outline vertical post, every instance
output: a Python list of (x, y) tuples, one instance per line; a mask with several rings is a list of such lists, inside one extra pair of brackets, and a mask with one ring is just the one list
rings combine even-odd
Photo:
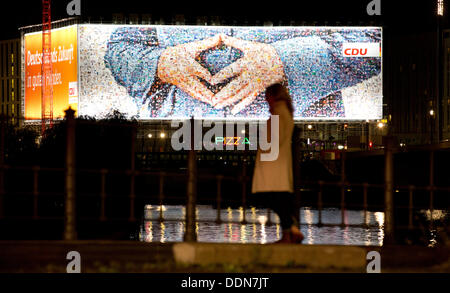
[(340, 203), (341, 209), (341, 226), (344, 227), (346, 223), (345, 222), (345, 185), (346, 179), (345, 170), (345, 166), (346, 154), (344, 150), (342, 153), (341, 151), (341, 205)]
[(368, 225), (367, 221), (368, 211), (368, 183), (364, 183), (363, 186), (363, 201), (364, 219), (364, 225), (367, 229)]
[(4, 162), (5, 154), (5, 135), (6, 127), (5, 118), (4, 114), (0, 114), (0, 219), (4, 218), (4, 197), (5, 193), (4, 183), (5, 160)]
[(368, 122), (365, 123), (366, 133), (366, 137), (365, 150), (369, 150), (370, 136), (370, 123)]
[(242, 224), (246, 224), (246, 192), (247, 194), (246, 182), (247, 178), (246, 177), (246, 165), (245, 162), (242, 171), (242, 197), (243, 215)]
[(106, 214), (105, 210), (106, 200), (106, 174), (107, 170), (106, 169), (102, 169), (101, 172), (101, 192), (100, 197), (101, 195), (100, 217), (100, 221), (104, 222), (105, 220), (106, 222)]
[(165, 174), (164, 172), (160, 172), (159, 183), (159, 204), (160, 208), (159, 213), (159, 221), (161, 222), (164, 220), (163, 215), (163, 208), (164, 190), (164, 178)]
[(188, 166), (187, 170), (188, 174), (187, 183), (187, 194), (186, 217), (186, 229), (184, 237), (184, 241), (189, 242), (194, 242), (197, 240), (196, 233), (196, 190), (197, 174), (196, 155), (194, 147), (194, 127), (195, 129), (194, 120), (193, 116), (190, 121), (191, 127), (191, 133), (190, 142), (191, 140), (190, 148), (188, 156)]
[(434, 116), (435, 114), (431, 115), (430, 116), (430, 122), (431, 120), (430, 127), (430, 144), (434, 144), (434, 140), (435, 140), (434, 136), (435, 128), (435, 121)]
[(77, 240), (76, 221), (76, 203), (75, 180), (75, 120), (74, 115), (75, 111), (70, 108), (65, 111), (66, 115), (66, 175), (65, 210), (65, 217), (64, 236), (64, 240)]
[(322, 197), (323, 187), (323, 181), (319, 181), (319, 185), (318, 200), (318, 225), (319, 227), (322, 226), (322, 215), (323, 201)]
[[(442, 127), (441, 127), (443, 120), (443, 114), (441, 115), (442, 110), (442, 106), (441, 91), (442, 81), (441, 79), (443, 76), (441, 69), (441, 62), (443, 65), (443, 60), (441, 59), (442, 37), (441, 28), (440, 30), (441, 24), (441, 20), (442, 16), (437, 15), (437, 19), (436, 48), (436, 85), (435, 83), (436, 89), (436, 118), (433, 122), (433, 127), (437, 127), (437, 143), (441, 142), (442, 136)], [(435, 128), (433, 132), (436, 132)]]
[[(300, 128), (294, 126), (293, 141), (292, 151), (293, 161), (294, 190), (295, 202), (295, 216), (298, 221), (300, 229), (301, 219), (301, 193), (300, 189), (301, 183), (301, 167), (300, 165), (303, 159), (303, 152), (300, 148), (300, 144), (299, 140), (301, 136)], [(270, 222), (270, 216), (269, 219)]]
[(135, 212), (135, 163), (135, 152), (136, 132), (136, 128), (133, 124), (131, 132), (131, 156), (130, 160), (131, 160), (130, 164), (131, 169), (130, 176), (130, 193), (129, 197), (130, 203), (130, 211), (129, 222), (134, 222), (136, 221)]
[(271, 209), (269, 208), (267, 208), (267, 220), (266, 224), (267, 226), (271, 226), (273, 224), (271, 220)]
[(221, 189), (222, 175), (218, 175), (217, 178), (217, 212), (216, 223), (219, 224), (222, 222), (221, 219)]
[(34, 220), (38, 219), (38, 176), (39, 166), (35, 166), (34, 168), (33, 166), (33, 218)]
[(385, 196), (385, 226), (384, 231), (385, 237), (384, 242), (387, 244), (392, 244), (395, 242), (394, 233), (394, 212), (393, 175), (394, 177), (393, 168), (393, 142), (391, 136), (385, 136), (385, 146), (384, 150), (385, 154), (385, 178), (384, 182), (385, 188), (384, 192)]
[(432, 229), (433, 225), (433, 216), (432, 218), (434, 207), (433, 209), (434, 205), (434, 151), (432, 150), (430, 151), (429, 164), (429, 187), (430, 191), (429, 195), (429, 199), (430, 219), (430, 229)]
[(408, 229), (411, 230), (413, 229), (413, 191), (414, 187), (413, 186), (409, 186), (409, 208), (408, 206), (409, 214), (408, 225)]

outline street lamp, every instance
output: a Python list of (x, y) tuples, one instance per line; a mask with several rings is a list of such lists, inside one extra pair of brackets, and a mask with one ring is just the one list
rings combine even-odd
[(430, 116), (434, 116), (435, 113), (433, 109), (432, 108), (429, 112)]
[(312, 129), (312, 125), (310, 124), (306, 127), (310, 130)]
[(383, 122), (379, 122), (377, 125), (377, 127), (381, 129), (382, 128), (384, 127), (384, 123)]
[(152, 138), (152, 134), (150, 132), (148, 135), (148, 138)]
[(161, 132), (160, 135), (161, 138), (165, 138), (166, 134), (163, 132)]
[(444, 1), (442, 0), (437, 0), (437, 12), (438, 16), (443, 16), (444, 12)]

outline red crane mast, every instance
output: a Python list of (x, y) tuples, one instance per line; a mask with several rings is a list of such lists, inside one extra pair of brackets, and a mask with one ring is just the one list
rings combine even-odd
[(42, 73), (41, 100), (41, 107), (42, 113), (41, 117), (42, 129), (42, 134), (43, 136), (46, 129), (48, 123), (51, 128), (53, 125), (53, 80), (52, 59), (51, 36), (51, 30), (52, 26), (51, 21), (51, 0), (42, 0), (42, 62), (41, 69)]

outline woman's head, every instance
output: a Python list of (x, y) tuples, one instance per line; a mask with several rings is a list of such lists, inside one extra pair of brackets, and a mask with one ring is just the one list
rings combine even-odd
[(292, 115), (294, 111), (291, 97), (290, 97), (288, 89), (286, 87), (279, 83), (269, 86), (266, 90), (266, 99), (269, 104), (270, 109), (272, 109), (274, 104), (275, 103), (281, 101), (285, 102)]

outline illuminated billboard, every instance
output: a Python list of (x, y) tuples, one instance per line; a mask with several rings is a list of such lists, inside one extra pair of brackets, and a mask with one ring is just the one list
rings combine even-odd
[(274, 83), (280, 82), (286, 84), (292, 97), (295, 120), (373, 120), (382, 118), (382, 31), (380, 27), (237, 27), (203, 26), (117, 25), (82, 24), (78, 26), (78, 96), (78, 114), (101, 118), (115, 110), (138, 119), (172, 119), (196, 117), (206, 119), (266, 119), (269, 115), (268, 105), (264, 98), (265, 88)]
[[(52, 30), (52, 58), (53, 72), (52, 76), (53, 86), (53, 115), (56, 119), (64, 117), (64, 111), (70, 106), (77, 111), (78, 99), (78, 70), (77, 57), (78, 53), (77, 44), (77, 26), (70, 26)], [(42, 42), (42, 33), (38, 32), (24, 35), (23, 43), (24, 49), (23, 67), (24, 69), (23, 79), (24, 91), (23, 105), (24, 117), (28, 120), (39, 120), (41, 117), (41, 88)]]

